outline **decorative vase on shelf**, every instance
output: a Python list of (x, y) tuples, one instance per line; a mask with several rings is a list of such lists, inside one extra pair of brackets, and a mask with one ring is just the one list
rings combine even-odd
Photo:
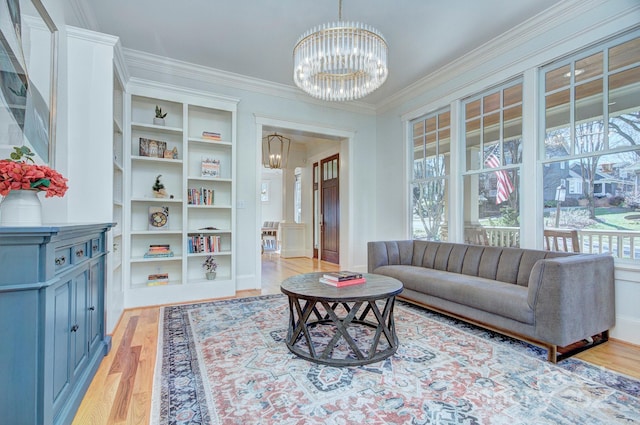
[(153, 119), (153, 123), (156, 125), (163, 126), (165, 125), (165, 121), (164, 118), (157, 118), (157, 117)]
[(206, 278), (209, 280), (215, 280), (216, 276), (216, 272), (206, 272)]
[(37, 190), (12, 190), (0, 201), (0, 225), (7, 226), (40, 226), (42, 223), (42, 207)]

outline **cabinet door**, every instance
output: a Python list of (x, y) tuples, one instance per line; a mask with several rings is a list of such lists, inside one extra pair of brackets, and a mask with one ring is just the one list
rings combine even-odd
[(53, 298), (53, 319), (54, 323), (52, 363), (53, 379), (52, 397), (53, 411), (56, 412), (59, 408), (60, 404), (66, 401), (65, 395), (70, 387), (71, 376), (70, 361), (70, 339), (72, 323), (71, 315), (73, 278), (55, 288)]
[(74, 377), (82, 371), (88, 356), (88, 345), (87, 340), (89, 332), (87, 309), (87, 299), (89, 283), (89, 272), (88, 267), (79, 272), (74, 279), (73, 292), (72, 324), (71, 329), (71, 342), (73, 373)]
[(88, 341), (89, 347), (89, 353), (93, 353), (96, 346), (102, 339), (103, 319), (104, 315), (101, 307), (102, 303), (102, 279), (104, 262), (102, 260), (92, 263), (90, 269), (89, 278), (88, 301), (87, 308), (89, 337)]

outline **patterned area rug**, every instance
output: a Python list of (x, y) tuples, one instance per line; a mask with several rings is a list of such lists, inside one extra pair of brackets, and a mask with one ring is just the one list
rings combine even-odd
[(400, 302), (396, 304), (395, 316), (400, 347), (395, 355), (383, 361), (360, 367), (339, 368), (313, 364), (290, 353), (284, 342), (289, 313), (286, 296), (274, 295), (162, 308), (151, 420), (152, 424), (300, 424), (583, 424), (640, 424), (640, 381), (570, 358), (555, 365), (547, 362), (545, 350)]

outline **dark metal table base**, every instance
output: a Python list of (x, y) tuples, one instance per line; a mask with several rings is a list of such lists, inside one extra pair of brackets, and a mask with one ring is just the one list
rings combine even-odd
[[(289, 294), (290, 317), (286, 343), (289, 350), (298, 356), (313, 362), (335, 366), (351, 366), (362, 365), (380, 361), (387, 358), (395, 353), (398, 347), (398, 342), (393, 315), (395, 296), (391, 296), (380, 301), (385, 304), (381, 312), (376, 300), (330, 302), (325, 300), (299, 298)], [(360, 347), (347, 330), (358, 327), (368, 327), (376, 330), (368, 347)], [(312, 330), (316, 326), (325, 324), (334, 325), (335, 333), (323, 349), (321, 344), (314, 340)], [(342, 338), (346, 342), (351, 352), (346, 358), (333, 358), (334, 350)], [(322, 313), (318, 307), (323, 306)]]

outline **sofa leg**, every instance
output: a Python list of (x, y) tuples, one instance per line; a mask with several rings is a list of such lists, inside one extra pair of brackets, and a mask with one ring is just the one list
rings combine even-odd
[(557, 345), (550, 345), (548, 348), (548, 356), (547, 360), (552, 363), (556, 364), (558, 360), (557, 355)]
[(563, 346), (558, 355), (557, 347), (555, 347), (556, 356), (556, 360), (554, 363), (565, 359), (588, 349), (604, 343), (609, 340), (609, 330), (605, 330), (605, 331), (586, 339), (579, 343), (567, 347), (566, 351)]

